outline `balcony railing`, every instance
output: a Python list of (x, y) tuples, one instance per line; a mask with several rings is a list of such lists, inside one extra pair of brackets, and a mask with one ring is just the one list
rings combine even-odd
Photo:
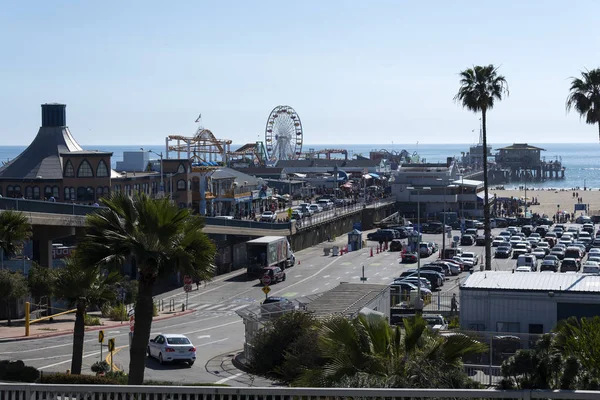
[(596, 391), (517, 390), (511, 391), (470, 389), (376, 389), (336, 388), (299, 388), (277, 387), (208, 387), (186, 386), (136, 386), (104, 385), (56, 385), (34, 384), (2, 384), (1, 391), (4, 399), (45, 400), (58, 399), (81, 400), (102, 400), (109, 399), (132, 400), (140, 399), (151, 400), (280, 400), (300, 399), (321, 400), (359, 399), (364, 400), (395, 399), (432, 399), (518, 399), (522, 400), (541, 399), (595, 400), (600, 398), (600, 392)]

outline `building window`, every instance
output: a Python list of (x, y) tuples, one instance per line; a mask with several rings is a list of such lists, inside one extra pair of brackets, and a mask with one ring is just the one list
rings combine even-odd
[(186, 189), (186, 184), (185, 180), (178, 180), (177, 183), (177, 190), (180, 191), (185, 191)]
[(96, 190), (96, 199), (100, 199), (102, 197), (103, 189), (102, 187), (97, 187)]
[(40, 188), (36, 186), (36, 187), (33, 188), (33, 198), (37, 200), (41, 199), (40, 198)]
[(59, 187), (57, 186), (53, 186), (52, 189), (52, 194), (54, 198), (55, 196), (55, 199), (58, 199), (59, 197)]
[(148, 192), (148, 183), (143, 183), (142, 186), (142, 191), (147, 194)]
[(9, 197), (13, 197), (14, 195), (14, 190), (13, 186), (8, 185), (6, 189), (6, 196)]
[(25, 197), (25, 198), (30, 199), (34, 198), (33, 197), (33, 188), (29, 186), (27, 188), (26, 186)]
[(109, 197), (110, 195), (110, 188), (108, 186), (104, 186), (106, 187), (103, 187), (103, 197)]
[(20, 185), (15, 185), (14, 188), (14, 197), (22, 197), (22, 193)]
[(64, 200), (69, 201), (67, 200), (71, 200), (70, 191), (71, 190), (67, 187), (65, 187), (64, 190)]
[(138, 193), (139, 195), (140, 189), (140, 185), (138, 184), (134, 184), (133, 188), (134, 192), (134, 193)]
[(505, 332), (520, 333), (520, 324), (517, 322), (496, 322), (496, 332)]
[(180, 164), (178, 168), (177, 173), (185, 173), (186, 171), (185, 166), (182, 164)]
[(50, 186), (46, 186), (44, 189), (44, 195), (45, 199), (50, 199), (48, 198), (52, 197), (52, 187)]
[(113, 188), (114, 193), (120, 193), (121, 191), (121, 185), (114, 185)]
[(131, 186), (130, 184), (126, 184), (125, 187), (125, 193), (127, 196), (131, 196)]
[(98, 164), (96, 176), (99, 177), (108, 177), (109, 175), (107, 166), (104, 160), (100, 160), (100, 161)]
[(75, 199), (75, 189), (74, 187), (70, 187), (69, 189), (70, 191), (70, 198), (73, 202)]
[(71, 160), (67, 160), (64, 170), (64, 176), (67, 177), (74, 177), (74, 170)]
[(81, 187), (77, 188), (77, 201), (84, 202), (90, 202), (94, 201), (94, 189), (90, 187)]
[(82, 177), (94, 177), (92, 168), (90, 164), (87, 160), (83, 160), (80, 165), (77, 172), (77, 177), (81, 178)]

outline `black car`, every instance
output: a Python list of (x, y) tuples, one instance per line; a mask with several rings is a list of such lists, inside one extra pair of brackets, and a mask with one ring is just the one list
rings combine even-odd
[(573, 271), (577, 272), (580, 268), (580, 266), (576, 259), (570, 258), (565, 258), (562, 262), (560, 268), (560, 272), (564, 272)]
[(390, 229), (396, 231), (399, 239), (404, 239), (408, 237), (408, 231), (406, 227), (404, 226), (390, 226), (385, 229)]
[(543, 260), (540, 267), (540, 271), (548, 271), (557, 272), (559, 267), (559, 263), (558, 260)]
[(394, 252), (398, 251), (402, 251), (403, 246), (401, 241), (399, 240), (401, 239), (394, 239), (390, 242), (389, 249), (390, 251)]
[(421, 271), (428, 270), (435, 271), (441, 274), (445, 277), (449, 271), (449, 268), (446, 266), (431, 264), (427, 264), (422, 266), (421, 267)]
[(391, 241), (396, 238), (397, 235), (394, 230), (390, 229), (380, 229), (375, 232), (369, 233), (367, 236), (367, 240), (376, 241), (380, 241), (384, 242), (387, 241)]
[(496, 226), (498, 228), (503, 228), (508, 227), (508, 222), (503, 218), (495, 218)]
[(471, 235), (463, 235), (460, 240), (460, 245), (467, 246), (474, 245), (475, 243), (475, 238)]
[(529, 225), (524, 225), (523, 227), (522, 225), (521, 232), (524, 233), (528, 238), (533, 231), (533, 226)]
[[(437, 234), (445, 232), (444, 231), (444, 224), (441, 222), (433, 221), (435, 222), (431, 222), (425, 226), (423, 226), (423, 233)], [(445, 228), (447, 232), (451, 230), (450, 226), (446, 224)]]
[[(429, 270), (420, 270), (420, 276), (427, 279), (430, 283), (433, 291), (443, 285), (444, 281), (444, 276), (435, 271)], [(403, 272), (400, 276), (401, 278), (406, 277), (418, 277), (417, 269), (411, 269)]]
[(498, 247), (495, 252), (495, 258), (510, 258), (512, 255), (512, 248), (504, 246), (500, 247)]

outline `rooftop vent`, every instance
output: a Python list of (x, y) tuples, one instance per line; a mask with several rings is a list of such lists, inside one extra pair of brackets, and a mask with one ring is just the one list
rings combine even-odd
[(61, 104), (53, 103), (51, 104), (42, 104), (42, 127), (62, 127), (66, 126), (66, 104)]

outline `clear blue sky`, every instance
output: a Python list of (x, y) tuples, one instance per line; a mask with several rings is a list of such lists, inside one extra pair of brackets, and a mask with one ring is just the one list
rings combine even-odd
[(1, 81), (0, 112), (2, 145), (29, 144), (40, 125), (40, 103), (66, 102), (68, 124), (79, 142), (86, 144), (118, 144), (163, 143), (167, 134), (193, 135), (197, 114), (202, 112), (204, 125), (221, 138), (231, 138), (235, 144), (263, 139), (267, 116), (274, 106), (285, 103), (294, 107), (302, 119), (306, 143), (468, 143), (477, 141), (478, 117), (452, 102), (458, 87), (458, 71), (475, 64), (497, 64), (509, 82), (510, 96), (493, 110), (489, 117), (488, 138), (489, 142), (598, 142), (598, 128), (581, 122), (576, 114), (566, 114), (564, 106), (571, 76), (578, 75), (580, 70), (600, 67), (599, 1), (525, 1), (311, 1), (118, 1), (84, 2), (56, 1), (5, 2), (0, 16)]

